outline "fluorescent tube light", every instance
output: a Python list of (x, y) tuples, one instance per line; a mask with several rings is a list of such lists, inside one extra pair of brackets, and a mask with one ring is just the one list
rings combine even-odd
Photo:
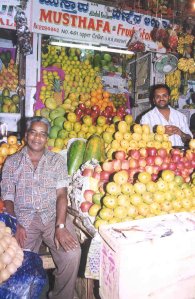
[(83, 44), (77, 44), (65, 42), (55, 41), (51, 41), (50, 44), (52, 45), (66, 47), (77, 48), (84, 49), (95, 50), (99, 51), (108, 52), (124, 54), (134, 54), (134, 52), (123, 49), (115, 48), (111, 48), (104, 46), (95, 46)]

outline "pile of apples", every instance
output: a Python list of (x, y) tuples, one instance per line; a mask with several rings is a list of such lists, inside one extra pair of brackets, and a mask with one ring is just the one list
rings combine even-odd
[(75, 112), (77, 116), (77, 121), (80, 121), (85, 115), (89, 115), (92, 119), (93, 124), (95, 124), (98, 117), (100, 116), (104, 116), (106, 119), (106, 123), (110, 124), (117, 121), (122, 120), (126, 114), (125, 107), (120, 107), (120, 108), (116, 110), (113, 106), (113, 105), (106, 106), (104, 110), (101, 110), (100, 106), (97, 104), (92, 106), (91, 108), (87, 107), (86, 106), (85, 104), (81, 103), (80, 103), (76, 109)]
[[(139, 173), (135, 182), (133, 184), (131, 181), (128, 170), (123, 169), (114, 173), (111, 180), (111, 175), (105, 176), (105, 173), (100, 172), (100, 179), (107, 179), (104, 183), (104, 185), (99, 187), (99, 192), (95, 192), (91, 190), (85, 190), (84, 197), (85, 201), (82, 202), (80, 206), (81, 211), (88, 213), (96, 228), (98, 228), (103, 224), (107, 224), (154, 216), (163, 214), (180, 212), (184, 211), (195, 212), (195, 177), (193, 176), (192, 183), (186, 183), (182, 177), (177, 175), (171, 170), (163, 170), (160, 177), (154, 182), (150, 173), (144, 171)], [(97, 169), (91, 174), (95, 179), (97, 176)], [(89, 169), (85, 169), (83, 175), (89, 175)]]
[(158, 149), (163, 148), (170, 150), (172, 145), (168, 138), (168, 134), (164, 134), (164, 126), (157, 126), (156, 133), (152, 133), (149, 126), (145, 124), (144, 125), (136, 124), (132, 125), (133, 121), (132, 116), (130, 115), (123, 121), (118, 121), (118, 127), (116, 131), (112, 137), (110, 142), (107, 142), (106, 149), (107, 156), (110, 160), (112, 158), (113, 154), (116, 150), (120, 150), (128, 153), (132, 149), (137, 149), (149, 147), (153, 147)]

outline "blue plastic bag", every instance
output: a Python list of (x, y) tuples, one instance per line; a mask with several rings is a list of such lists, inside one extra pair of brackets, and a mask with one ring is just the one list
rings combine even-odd
[[(18, 268), (17, 272), (12, 275), (8, 280), (0, 285), (0, 299), (38, 299), (40, 296), (43, 288), (46, 283), (46, 273), (43, 268), (42, 261), (38, 254), (28, 251), (24, 251), (24, 259), (21, 267)], [(5, 222), (6, 226), (10, 227), (15, 234), (16, 226), (16, 218), (12, 217), (6, 213), (2, 213), (0, 216), (0, 221)]]

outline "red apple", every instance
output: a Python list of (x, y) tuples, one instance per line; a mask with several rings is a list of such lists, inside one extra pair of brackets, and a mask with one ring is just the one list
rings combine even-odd
[(113, 166), (114, 170), (115, 171), (120, 171), (121, 170), (121, 166), (122, 164), (121, 160), (115, 159), (113, 160), (112, 161)]
[(92, 111), (90, 115), (92, 118), (93, 119), (95, 120), (99, 115), (97, 111), (93, 111), (93, 113)]
[(85, 190), (83, 194), (84, 199), (89, 202), (93, 202), (92, 201), (93, 194), (94, 194), (96, 193), (92, 190)]
[(183, 176), (181, 174), (181, 170), (177, 169), (175, 171), (175, 175), (178, 176)]
[(146, 149), (149, 156), (156, 156), (157, 152), (157, 149), (153, 147), (150, 147), (146, 148)]
[(184, 169), (184, 163), (182, 162), (178, 162), (177, 165), (177, 169), (182, 170)]
[(138, 160), (136, 160), (132, 158), (130, 158), (129, 161), (129, 165), (130, 169), (134, 169), (139, 167), (139, 163)]
[(94, 170), (90, 168), (85, 168), (82, 173), (82, 175), (88, 177), (92, 177), (94, 172)]
[(106, 106), (105, 111), (106, 111), (110, 114), (108, 115), (112, 115), (113, 109), (113, 107), (111, 106)]
[(160, 150), (159, 148), (157, 152), (158, 156), (159, 156), (163, 158), (165, 158), (167, 155), (167, 150), (164, 148), (160, 148)]
[(129, 161), (130, 160), (123, 160), (121, 165), (121, 169), (124, 170), (128, 170), (130, 168)]
[(176, 163), (180, 161), (181, 160), (181, 156), (177, 154), (174, 154), (173, 156), (172, 154), (171, 161)]
[(100, 111), (100, 107), (97, 105), (93, 105), (91, 108), (91, 110), (97, 112), (99, 115)]
[(109, 178), (111, 173), (107, 171), (102, 171), (100, 174), (100, 180), (103, 181), (109, 181)]
[(177, 165), (177, 164), (173, 162), (170, 162), (169, 165), (169, 169), (174, 171), (175, 169), (176, 171)]
[(154, 165), (155, 157), (156, 156), (148, 156), (147, 158), (146, 156), (146, 161), (147, 165)]
[(91, 109), (89, 108), (85, 108), (85, 114), (90, 115), (91, 115)]
[(194, 169), (195, 167), (195, 159), (191, 161), (192, 168)]
[(83, 111), (79, 108), (77, 107), (75, 110), (76, 115), (79, 116), (83, 115)]
[(171, 155), (181, 155), (179, 156), (183, 155), (181, 151), (179, 150), (181, 149), (172, 149), (171, 151)]
[(94, 204), (91, 202), (85, 201), (81, 203), (80, 208), (82, 212), (88, 212), (89, 208)]
[(147, 157), (148, 155), (146, 148), (141, 148), (139, 151), (141, 156), (143, 157)]
[(140, 151), (135, 149), (131, 149), (128, 153), (129, 157), (130, 157), (137, 160), (140, 158)]
[(83, 103), (81, 103), (78, 105), (78, 109), (79, 108), (83, 111), (85, 111), (86, 107)]
[(146, 159), (143, 157), (141, 157), (138, 161), (139, 166), (141, 167), (145, 167), (147, 164)]
[(191, 161), (188, 161), (184, 162), (184, 168), (191, 169), (192, 165)]
[(106, 171), (110, 173), (114, 172), (114, 169), (112, 161), (105, 161), (104, 163), (103, 161), (102, 167), (103, 171)]
[(161, 166), (161, 170), (164, 170), (169, 169), (169, 163), (163, 162)]
[(116, 151), (114, 155), (115, 157), (115, 159), (121, 160), (125, 160), (126, 154), (124, 151)]
[(150, 173), (151, 175), (153, 172), (153, 166), (149, 165), (148, 164), (145, 168), (146, 172)]
[(119, 107), (117, 111), (122, 112), (124, 113), (126, 109), (126, 107), (122, 106), (120, 107)]
[(158, 155), (155, 157), (154, 164), (159, 166), (162, 165), (163, 161), (163, 158), (160, 156)]
[(172, 162), (171, 161), (171, 158), (168, 154), (163, 160), (163, 162), (168, 163)]

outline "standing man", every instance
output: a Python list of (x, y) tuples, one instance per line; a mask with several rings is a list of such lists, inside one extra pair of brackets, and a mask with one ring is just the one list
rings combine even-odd
[(172, 146), (184, 146), (192, 137), (192, 133), (191, 133), (187, 123), (187, 119), (185, 115), (169, 106), (170, 92), (169, 87), (165, 84), (158, 84), (153, 87), (151, 91), (150, 98), (153, 103), (155, 107), (144, 115), (142, 117), (140, 121), (141, 124), (148, 124), (153, 132), (153, 127), (157, 125), (161, 125), (165, 126), (165, 133), (169, 135), (169, 139), (172, 143)]
[(25, 133), (26, 146), (19, 152), (7, 158), (3, 167), (1, 184), (2, 196), (7, 212), (17, 218), (17, 227), (15, 236), (19, 244), (22, 248), (29, 249), (34, 252), (38, 253), (42, 240), (48, 246), (56, 266), (55, 275), (55, 283), (53, 291), (50, 293), (49, 298), (54, 299), (72, 299), (74, 296), (74, 291), (80, 260), (80, 248), (73, 225), (67, 213), (67, 188), (68, 180), (66, 163), (61, 155), (49, 151), (45, 148), (50, 128), (50, 124), (47, 119), (40, 117), (34, 117), (27, 121), (26, 134)]

